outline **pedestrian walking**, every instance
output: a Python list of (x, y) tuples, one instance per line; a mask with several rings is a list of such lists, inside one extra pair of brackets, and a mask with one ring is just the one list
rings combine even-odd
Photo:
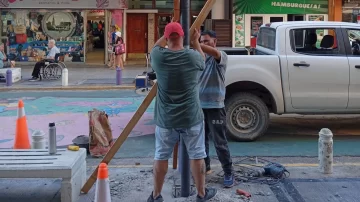
[(210, 30), (202, 32), (200, 41), (202, 49), (206, 56), (204, 71), (200, 74), (200, 98), (205, 120), (205, 144), (207, 157), (205, 159), (207, 173), (211, 172), (209, 152), (209, 139), (212, 137), (219, 161), (220, 161), (224, 172), (224, 186), (228, 188), (232, 187), (234, 184), (233, 165), (226, 136), (226, 113), (224, 104), (225, 96), (225, 74), (227, 66), (227, 54), (223, 51), (216, 50), (216, 33)]
[[(207, 201), (216, 195), (217, 190), (212, 188), (205, 188), (205, 180), (206, 170), (204, 160), (206, 156), (205, 148), (204, 119), (199, 99), (198, 76), (199, 72), (203, 70), (205, 66), (205, 56), (200, 47), (199, 39), (201, 35), (197, 29), (192, 37), (194, 39), (194, 50), (184, 48), (183, 44), (184, 36), (184, 32), (180, 24), (176, 22), (172, 22), (166, 25), (164, 36), (157, 41), (151, 52), (151, 66), (155, 70), (157, 77), (158, 90), (156, 97), (154, 117), (156, 123), (155, 136), (155, 143), (156, 149), (155, 154), (153, 171), (154, 177), (154, 189), (147, 202), (160, 202), (165, 201), (161, 195), (162, 188), (168, 168), (168, 160), (171, 156), (174, 147), (181, 137), (184, 140), (190, 161), (191, 169), (198, 193), (196, 201), (199, 202)], [(169, 48), (164, 48), (166, 43)]]

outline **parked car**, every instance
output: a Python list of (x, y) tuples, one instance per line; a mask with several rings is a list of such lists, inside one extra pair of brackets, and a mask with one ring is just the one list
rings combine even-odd
[(360, 39), (360, 25), (351, 23), (339, 22), (303, 21), (305, 22), (280, 22), (262, 25), (258, 34), (255, 55), (236, 55), (232, 52), (228, 57), (228, 65), (226, 75), (226, 96), (225, 105), (227, 112), (227, 126), (229, 136), (238, 141), (253, 141), (265, 133), (270, 122), (269, 113), (280, 114), (355, 114), (360, 113), (360, 55), (353, 51), (352, 42)]

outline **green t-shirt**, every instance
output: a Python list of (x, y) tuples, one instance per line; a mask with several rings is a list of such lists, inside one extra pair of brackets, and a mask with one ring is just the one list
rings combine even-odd
[(198, 86), (200, 71), (204, 70), (205, 64), (204, 60), (200, 53), (191, 49), (185, 49), (177, 51), (173, 51), (156, 45), (151, 52), (151, 65), (156, 73), (158, 88), (155, 104), (155, 121), (157, 126), (164, 128), (189, 128), (202, 122), (204, 118), (199, 99), (199, 86)]

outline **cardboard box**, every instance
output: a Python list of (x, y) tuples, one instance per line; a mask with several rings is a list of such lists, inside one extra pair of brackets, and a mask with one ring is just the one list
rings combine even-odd
[(135, 82), (135, 87), (138, 88), (146, 88), (148, 87), (147, 82), (148, 80), (147, 75), (138, 75), (137, 77), (136, 75)]

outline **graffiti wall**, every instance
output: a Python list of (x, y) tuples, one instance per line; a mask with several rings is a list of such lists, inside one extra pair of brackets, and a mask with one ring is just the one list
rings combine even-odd
[[(42, 130), (47, 133), (48, 129), (48, 122), (56, 122), (58, 141), (58, 146), (65, 146), (72, 143), (72, 140), (79, 135), (88, 135), (89, 131), (88, 118), (88, 112), (94, 108), (105, 111), (108, 114), (114, 138), (118, 137), (123, 129), (127, 124), (143, 100), (143, 98), (121, 98), (117, 99), (111, 98), (60, 98), (44, 97), (39, 99), (31, 98), (23, 98), (28, 123), (29, 135), (36, 130)], [(15, 134), (16, 119), (17, 113), (17, 99), (7, 99), (5, 100), (0, 100), (0, 148), (8, 148), (12, 147)], [(133, 130), (129, 137), (134, 137), (138, 136), (154, 134), (155, 126), (153, 119), (154, 102), (152, 103), (144, 115)]]

